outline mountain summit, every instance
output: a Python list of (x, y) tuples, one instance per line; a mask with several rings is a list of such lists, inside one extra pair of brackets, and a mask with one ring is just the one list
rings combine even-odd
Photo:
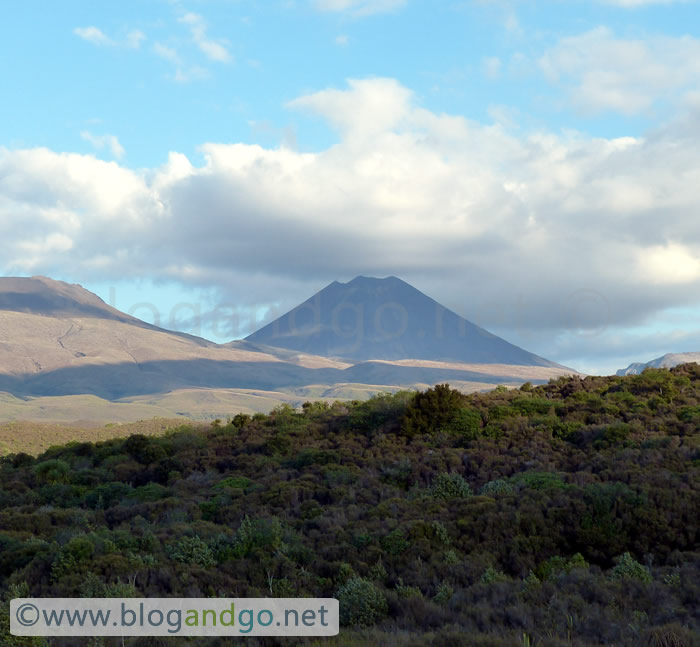
[(19, 312), (44, 316), (76, 315), (121, 321), (143, 326), (141, 321), (123, 313), (107, 304), (97, 296), (77, 284), (71, 284), (41, 276), (32, 277), (0, 277), (0, 310)]
[(334, 282), (289, 312), (246, 338), (248, 342), (280, 347), (315, 355), (353, 360), (396, 360), (405, 359), (553, 367), (558, 365), (507, 342), (454, 313), (402, 280), (392, 276), (384, 279), (359, 276), (347, 283)]

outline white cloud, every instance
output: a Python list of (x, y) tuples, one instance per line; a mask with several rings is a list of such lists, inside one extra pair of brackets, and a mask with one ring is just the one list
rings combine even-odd
[(365, 16), (374, 14), (391, 12), (403, 7), (407, 4), (407, 0), (314, 0), (314, 4), (318, 10), (326, 12), (347, 12), (357, 16)]
[(174, 48), (169, 47), (159, 42), (155, 42), (153, 46), (153, 50), (156, 55), (165, 60), (175, 63), (179, 63), (180, 59), (177, 52)]
[(348, 36), (343, 34), (336, 36), (335, 41), (336, 44), (340, 46), (345, 46), (348, 44), (349, 40)]
[(81, 138), (89, 142), (98, 150), (108, 149), (114, 158), (120, 159), (125, 155), (125, 150), (116, 136), (108, 134), (100, 135), (94, 135), (88, 131), (81, 131)]
[(639, 270), (646, 276), (649, 281), (655, 284), (692, 284), (700, 280), (700, 254), (696, 245), (696, 250), (691, 250), (685, 245), (678, 243), (671, 243), (664, 245), (656, 245), (642, 251), (638, 259)]
[(138, 49), (143, 41), (147, 39), (144, 33), (138, 30), (131, 30), (127, 35), (125, 43), (128, 48)]
[(393, 79), (382, 78), (362, 81), (349, 80), (350, 91), (330, 89), (296, 99), (288, 103), (288, 107), (307, 109), (322, 116), (337, 127), (348, 138), (369, 136), (395, 128), (409, 112), (412, 93)]
[(190, 27), (192, 38), (199, 48), (210, 60), (227, 63), (232, 61), (232, 57), (223, 41), (218, 41), (212, 40), (207, 37), (207, 28), (206, 23), (200, 15), (193, 13), (188, 13), (179, 19), (179, 22), (186, 24)]
[(580, 110), (591, 113), (609, 110), (631, 115), (646, 111), (657, 102), (691, 90), (700, 83), (700, 40), (689, 36), (679, 37), (656, 36), (638, 40), (618, 38), (607, 27), (599, 27), (581, 35), (562, 38), (556, 46), (546, 52), (539, 61), (540, 67), (549, 80), (565, 89), (572, 104)]
[(500, 58), (496, 57), (485, 57), (482, 61), (482, 68), (485, 76), (489, 79), (494, 80), (500, 78), (502, 64)]
[(98, 28), (94, 26), (89, 26), (87, 27), (78, 27), (73, 30), (74, 33), (81, 38), (95, 45), (113, 45), (114, 41), (109, 38)]
[(73, 30), (73, 33), (85, 40), (97, 46), (118, 47), (124, 47), (130, 49), (138, 49), (143, 41), (146, 40), (146, 35), (139, 30), (133, 30), (128, 33), (123, 41), (115, 40), (109, 37), (100, 29), (94, 26), (78, 27)]
[(209, 77), (209, 73), (207, 69), (197, 65), (190, 65), (183, 61), (176, 49), (165, 45), (157, 41), (153, 46), (153, 51), (158, 57), (170, 62), (176, 66), (175, 71), (171, 78), (178, 83), (187, 83), (198, 80), (204, 79)]
[(356, 275), (398, 275), (483, 326), (520, 331), (524, 343), (547, 356), (555, 346), (566, 346), (560, 335), (638, 322), (664, 309), (697, 303), (700, 292), (700, 151), (700, 111), (641, 138), (591, 138), (577, 133), (513, 135), (499, 125), (485, 125), (421, 108), (412, 92), (394, 79), (350, 80), (345, 89), (326, 89), (294, 100), (289, 107), (312, 111), (338, 127), (338, 143), (314, 154), (235, 143), (206, 143), (201, 148), (206, 163), (196, 167), (181, 153), (172, 153), (164, 166), (138, 172), (88, 155), (57, 153), (44, 149), (0, 150), (0, 256), (3, 271), (107, 279), (138, 277), (220, 287), (236, 303), (246, 295), (260, 303), (279, 298), (279, 281), (296, 287), (286, 297), (290, 306), (334, 279), (346, 280)]

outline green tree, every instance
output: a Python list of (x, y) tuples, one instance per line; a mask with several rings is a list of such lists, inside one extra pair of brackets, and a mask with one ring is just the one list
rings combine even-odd
[(356, 577), (351, 579), (338, 589), (336, 596), (339, 601), (340, 613), (340, 623), (345, 626), (352, 625), (371, 625), (387, 613), (388, 607), (385, 596), (371, 581), (364, 578)]
[(408, 437), (412, 437), (422, 434), (432, 434), (443, 429), (447, 429), (454, 420), (462, 404), (463, 399), (461, 393), (454, 389), (450, 388), (449, 384), (440, 384), (423, 392), (416, 393), (405, 413), (401, 425), (401, 432)]

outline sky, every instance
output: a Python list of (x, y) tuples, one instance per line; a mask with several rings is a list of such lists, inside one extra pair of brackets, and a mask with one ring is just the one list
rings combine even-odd
[(0, 276), (42, 275), (82, 285), (116, 307), (150, 322), (224, 342), (244, 336), (336, 280), (346, 282), (357, 276), (398, 276), (466, 318), (532, 352), (587, 373), (604, 374), (670, 352), (700, 351), (700, 4), (693, 0), (194, 0), (123, 0), (118, 3), (26, 1), (4, 5), (0, 31)]

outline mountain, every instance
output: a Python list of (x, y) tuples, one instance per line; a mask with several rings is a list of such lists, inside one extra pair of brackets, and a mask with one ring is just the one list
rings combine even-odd
[[(258, 388), (292, 380), (289, 376), (304, 370), (304, 359), (283, 361), (272, 354), (243, 347), (224, 347), (198, 337), (162, 329), (116, 310), (82, 287), (42, 277), (26, 278), (0, 278), (0, 390), (21, 396), (92, 394), (111, 399), (135, 394), (156, 393), (194, 386), (208, 387), (241, 386)], [(336, 367), (337, 363), (317, 357), (312, 364), (318, 368)]]
[(632, 363), (625, 369), (621, 369), (616, 372), (616, 375), (621, 376), (641, 373), (646, 368), (671, 368), (680, 364), (694, 362), (700, 363), (700, 352), (687, 352), (685, 353), (668, 353), (660, 357), (645, 363)]
[(393, 276), (382, 279), (359, 276), (347, 283), (334, 282), (289, 312), (247, 337), (245, 341), (300, 351), (314, 355), (347, 360), (388, 360), (421, 359), (437, 361), (555, 367), (561, 366), (515, 346), (454, 313), (407, 283)]
[[(382, 391), (426, 387), (447, 381), (466, 392), (489, 389), (499, 384), (540, 383), (575, 371), (554, 365), (511, 345), (442, 309), (443, 339), (433, 334), (414, 335), (415, 321), (407, 320), (405, 340), (387, 340), (390, 352), (382, 353), (382, 338), (371, 339), (364, 347), (366, 359), (341, 361), (303, 349), (276, 346), (249, 339), (221, 345), (194, 336), (162, 329), (120, 312), (80, 286), (42, 277), (0, 279), (0, 420), (121, 420), (140, 419), (146, 411), (158, 416), (206, 417), (206, 410), (220, 418), (241, 411), (267, 411), (283, 401), (297, 406), (307, 399), (357, 399)], [(368, 312), (390, 332), (391, 314), (405, 310), (417, 318), (426, 297), (401, 281), (362, 279), (354, 298), (367, 294), (362, 282), (390, 287), (389, 292), (374, 289), (374, 301), (335, 301), (336, 319), (348, 329), (341, 313), (351, 307)], [(462, 357), (485, 358), (489, 361), (445, 361), (461, 353), (449, 351), (461, 324), (470, 342), (482, 341), (489, 354), (474, 349)], [(381, 357), (405, 357), (404, 347), (411, 351), (407, 359), (385, 359)], [(392, 300), (387, 307), (379, 299), (388, 294)], [(332, 284), (334, 291), (343, 284)]]
[(107, 319), (123, 322), (142, 327), (155, 329), (155, 327), (120, 311), (108, 305), (96, 295), (86, 290), (77, 284), (71, 284), (41, 276), (29, 277), (12, 277), (0, 278), (0, 311), (4, 311), (55, 317), (70, 316), (80, 316)]

